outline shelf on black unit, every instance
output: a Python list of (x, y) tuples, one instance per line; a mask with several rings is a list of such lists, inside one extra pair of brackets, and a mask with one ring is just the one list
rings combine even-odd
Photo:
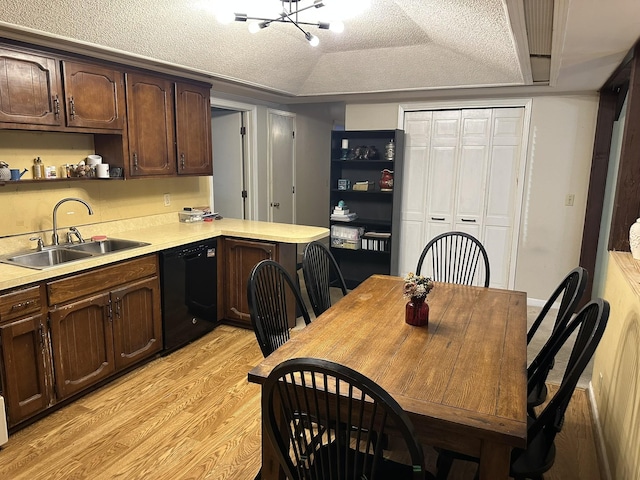
[(357, 219), (347, 222), (336, 220), (330, 220), (331, 225), (341, 225), (350, 226), (348, 225), (357, 226), (370, 226), (374, 228), (377, 227), (391, 227), (391, 221), (384, 219), (385, 220), (377, 219), (357, 218)]

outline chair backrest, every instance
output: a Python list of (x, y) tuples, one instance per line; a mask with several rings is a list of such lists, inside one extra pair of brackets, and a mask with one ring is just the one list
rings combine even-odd
[[(416, 270), (416, 274), (420, 275), (424, 260), (433, 270), (427, 274), (434, 280), (444, 282), (468, 285), (479, 284), (488, 287), (490, 280), (490, 267), (487, 253), (480, 241), (471, 235), (463, 232), (452, 231), (441, 234), (430, 240), (424, 248), (419, 258)], [(478, 268), (481, 259), (483, 263), (483, 268)], [(484, 273), (484, 283), (479, 277)]]
[(334, 479), (339, 480), (367, 478), (371, 480), (392, 478), (384, 468), (382, 441), (376, 441), (392, 428), (405, 442), (413, 466), (410, 479), (423, 479), (425, 474), (424, 458), (421, 445), (415, 438), (413, 426), (403, 409), (384, 389), (367, 377), (347, 367), (326, 360), (307, 358), (298, 358), (285, 361), (272, 370), (263, 387), (262, 412), (266, 433), (274, 446), (279, 461), (287, 479)]
[(272, 260), (263, 260), (254, 266), (249, 276), (247, 284), (247, 297), (251, 321), (255, 334), (262, 352), (265, 357), (269, 355), (290, 338), (290, 332), (289, 319), (291, 315), (295, 316), (294, 302), (301, 313), (306, 324), (310, 324), (310, 317), (304, 304), (298, 288), (287, 271), (279, 263)]
[[(539, 381), (539, 376), (545, 375), (548, 364), (552, 362), (558, 352), (574, 332), (578, 331), (576, 339), (561, 383), (556, 393), (533, 422), (529, 426), (527, 434), (527, 442), (529, 446), (533, 444), (538, 448), (551, 449), (556, 435), (562, 428), (565, 412), (580, 377), (593, 355), (601, 339), (606, 327), (610, 310), (609, 303), (601, 298), (588, 303), (564, 329), (558, 329), (551, 337), (529, 368), (528, 389), (529, 393), (535, 388)], [(543, 452), (541, 458), (548, 456)]]
[(315, 315), (318, 316), (331, 306), (331, 292), (330, 287), (335, 286), (340, 288), (343, 295), (347, 295), (347, 288), (344, 278), (336, 261), (328, 248), (322, 242), (314, 241), (305, 246), (302, 263), (305, 284), (311, 305)]
[(552, 332), (554, 332), (559, 328), (564, 328), (574, 313), (583, 295), (588, 279), (588, 272), (583, 267), (577, 267), (570, 272), (559, 285), (547, 301), (527, 333), (527, 344), (529, 344), (541, 324), (546, 317), (549, 311), (560, 297), (560, 303)]

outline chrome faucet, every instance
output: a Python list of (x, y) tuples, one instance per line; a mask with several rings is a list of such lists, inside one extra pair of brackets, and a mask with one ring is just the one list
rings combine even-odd
[(67, 233), (67, 242), (69, 243), (73, 243), (73, 237), (75, 236), (79, 242), (80, 243), (85, 243), (85, 241), (78, 229), (76, 227), (72, 226)]
[(61, 204), (70, 201), (76, 201), (86, 206), (90, 215), (93, 215), (93, 211), (90, 205), (85, 201), (81, 199), (73, 197), (68, 197), (70, 198), (65, 198), (59, 201), (55, 206), (53, 210), (53, 224), (52, 245), (59, 245), (59, 237), (57, 231), (57, 210)]

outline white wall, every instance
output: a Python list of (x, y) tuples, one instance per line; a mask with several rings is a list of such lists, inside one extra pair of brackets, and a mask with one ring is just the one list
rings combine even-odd
[(299, 224), (329, 227), (329, 189), (331, 146), (331, 133), (334, 123), (344, 123), (344, 105), (328, 103), (320, 104), (307, 104), (291, 106), (291, 111), (296, 114), (296, 223)]
[[(516, 270), (516, 289), (528, 292), (529, 301), (545, 301), (565, 275), (579, 263), (580, 252), (598, 104), (598, 96), (588, 95), (533, 97), (532, 102), (522, 216)], [(398, 126), (399, 103), (346, 105), (345, 128), (349, 130), (403, 128)], [(575, 194), (574, 207), (565, 206), (566, 194)]]

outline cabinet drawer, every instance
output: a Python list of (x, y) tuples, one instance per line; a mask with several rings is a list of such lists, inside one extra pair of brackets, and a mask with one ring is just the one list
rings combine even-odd
[(128, 282), (157, 274), (157, 258), (155, 254), (112, 265), (62, 279), (53, 281), (46, 284), (49, 305), (52, 306), (97, 293), (105, 291)]
[(40, 312), (41, 307), (40, 286), (34, 286), (5, 294), (0, 296), (0, 322), (14, 319), (28, 315)]

